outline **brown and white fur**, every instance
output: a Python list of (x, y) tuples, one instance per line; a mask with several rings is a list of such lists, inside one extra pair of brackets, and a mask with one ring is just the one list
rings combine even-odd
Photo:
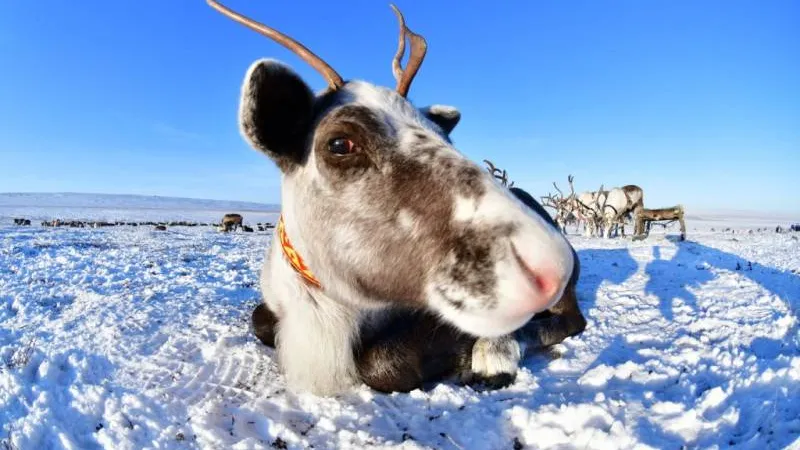
[(627, 207), (627, 218), (630, 219), (635, 220), (636, 214), (644, 208), (643, 189), (636, 185), (626, 185), (621, 188), (625, 193), (628, 200)]
[(601, 205), (602, 229), (606, 238), (610, 238), (612, 230), (617, 230), (621, 227), (624, 236), (624, 226), (627, 220), (633, 220), (635, 216), (643, 207), (643, 192), (640, 187), (633, 185), (627, 185), (620, 188), (614, 188), (598, 196), (597, 203)]
[(597, 232), (600, 213), (599, 209), (597, 205), (598, 199), (598, 191), (586, 191), (577, 195), (570, 205), (573, 212), (578, 218), (579, 223), (584, 223), (584, 236), (589, 237), (593, 237)]
[(609, 238), (612, 231), (622, 226), (623, 235), (626, 221), (634, 219), (636, 214), (643, 208), (643, 190), (637, 185), (627, 185), (620, 188), (613, 188), (609, 190), (591, 191), (584, 192), (578, 195), (572, 207), (572, 211), (579, 216), (579, 220), (585, 224), (585, 236), (591, 236), (599, 234)]
[[(241, 94), (240, 128), (248, 143), (272, 158), (282, 172), (282, 210), (289, 239), (322, 284), (321, 290), (305, 284), (288, 263), (277, 243), (269, 247), (261, 278), (264, 304), (254, 311), (253, 324), (257, 335), (264, 343), (276, 346), (280, 366), (290, 389), (323, 395), (336, 394), (361, 381), (381, 391), (406, 391), (420, 387), (424, 382), (455, 375), (465, 379), (512, 381), (526, 342), (536, 347), (554, 344), (583, 330), (585, 322), (574, 297), (579, 265), (575, 252), (547, 215), (530, 208), (454, 148), (448, 136), (461, 116), (455, 108), (439, 106), (419, 109), (393, 91), (360, 81), (349, 81), (340, 89), (315, 94), (295, 72), (275, 60), (259, 60), (247, 72)], [(353, 152), (342, 155), (335, 152), (337, 138), (352, 143)], [(542, 320), (530, 320), (539, 312)]]

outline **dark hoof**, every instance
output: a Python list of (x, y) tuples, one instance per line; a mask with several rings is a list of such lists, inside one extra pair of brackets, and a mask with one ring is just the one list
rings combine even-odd
[(462, 383), (469, 386), (477, 390), (495, 390), (507, 387), (513, 384), (516, 378), (516, 374), (508, 373), (502, 373), (491, 375), (482, 375), (471, 373), (462, 378)]
[(251, 320), (254, 334), (264, 344), (270, 347), (275, 347), (275, 334), (278, 321), (274, 314), (268, 309), (264, 303), (260, 303), (253, 311)]

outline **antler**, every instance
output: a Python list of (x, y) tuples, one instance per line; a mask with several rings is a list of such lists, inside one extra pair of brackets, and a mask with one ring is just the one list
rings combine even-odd
[(596, 194), (594, 202), (597, 207), (601, 215), (603, 211), (607, 202), (607, 195), (603, 196), (603, 203), (601, 207), (600, 202), (600, 196), (603, 195), (604, 190), (604, 186), (605, 185), (601, 184), (599, 189)]
[[(398, 48), (392, 62), (392, 66), (397, 85), (396, 90), (401, 96), (406, 97), (410, 88), (412, 82), (423, 62), (427, 49), (427, 44), (424, 38), (410, 30), (406, 25), (403, 15), (395, 5), (391, 3), (391, 7), (397, 16), (399, 21), (400, 29)], [(406, 68), (404, 70), (401, 65), (401, 60), (404, 55), (406, 35), (411, 42), (411, 48)]]
[(506, 170), (502, 170), (494, 166), (492, 162), (488, 160), (482, 160), (488, 166), (487, 169), (492, 176), (501, 181), (502, 185), (506, 187), (510, 188), (514, 186), (513, 180), (509, 185), (508, 183), (508, 175)]
[(570, 196), (575, 196), (574, 183), (573, 185), (574, 177), (572, 174), (568, 175), (568, 184), (570, 188), (571, 193)]
[(544, 206), (548, 206), (554, 209), (559, 210), (560, 208), (559, 201), (555, 198), (549, 193), (548, 194), (548, 195), (540, 197), (542, 201), (542, 205)]
[(325, 77), (332, 89), (340, 89), (344, 84), (342, 77), (329, 65), (322, 59), (307, 48), (292, 38), (274, 29), (255, 21), (232, 10), (222, 5), (215, 0), (207, 0), (208, 4), (222, 14), (247, 27), (273, 40), (282, 45), (296, 54), (302, 59), (308, 63)]
[(563, 199), (564, 196), (563, 193), (558, 187), (555, 181), (554, 180), (553, 185), (554, 187), (561, 197)]
[(488, 166), (488, 170), (493, 176), (495, 172), (499, 171), (499, 169), (497, 169), (491, 161), (487, 160), (483, 160), (483, 162)]

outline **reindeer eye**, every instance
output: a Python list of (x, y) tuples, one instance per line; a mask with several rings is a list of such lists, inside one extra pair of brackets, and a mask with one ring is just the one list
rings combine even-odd
[(337, 138), (331, 140), (328, 145), (331, 152), (338, 155), (345, 155), (355, 152), (356, 147), (352, 140), (344, 138)]

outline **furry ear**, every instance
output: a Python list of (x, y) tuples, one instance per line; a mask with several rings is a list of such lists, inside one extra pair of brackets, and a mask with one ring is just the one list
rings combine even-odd
[(289, 172), (305, 159), (305, 141), (311, 125), (313, 114), (314, 95), (310, 88), (291, 68), (275, 60), (261, 59), (252, 64), (248, 70), (243, 83), (239, 108), (239, 124), (241, 133), (251, 146), (269, 156), (283, 172)]
[(456, 126), (461, 118), (461, 114), (455, 107), (443, 105), (431, 105), (420, 110), (423, 114), (427, 118), (441, 127), (448, 136)]

